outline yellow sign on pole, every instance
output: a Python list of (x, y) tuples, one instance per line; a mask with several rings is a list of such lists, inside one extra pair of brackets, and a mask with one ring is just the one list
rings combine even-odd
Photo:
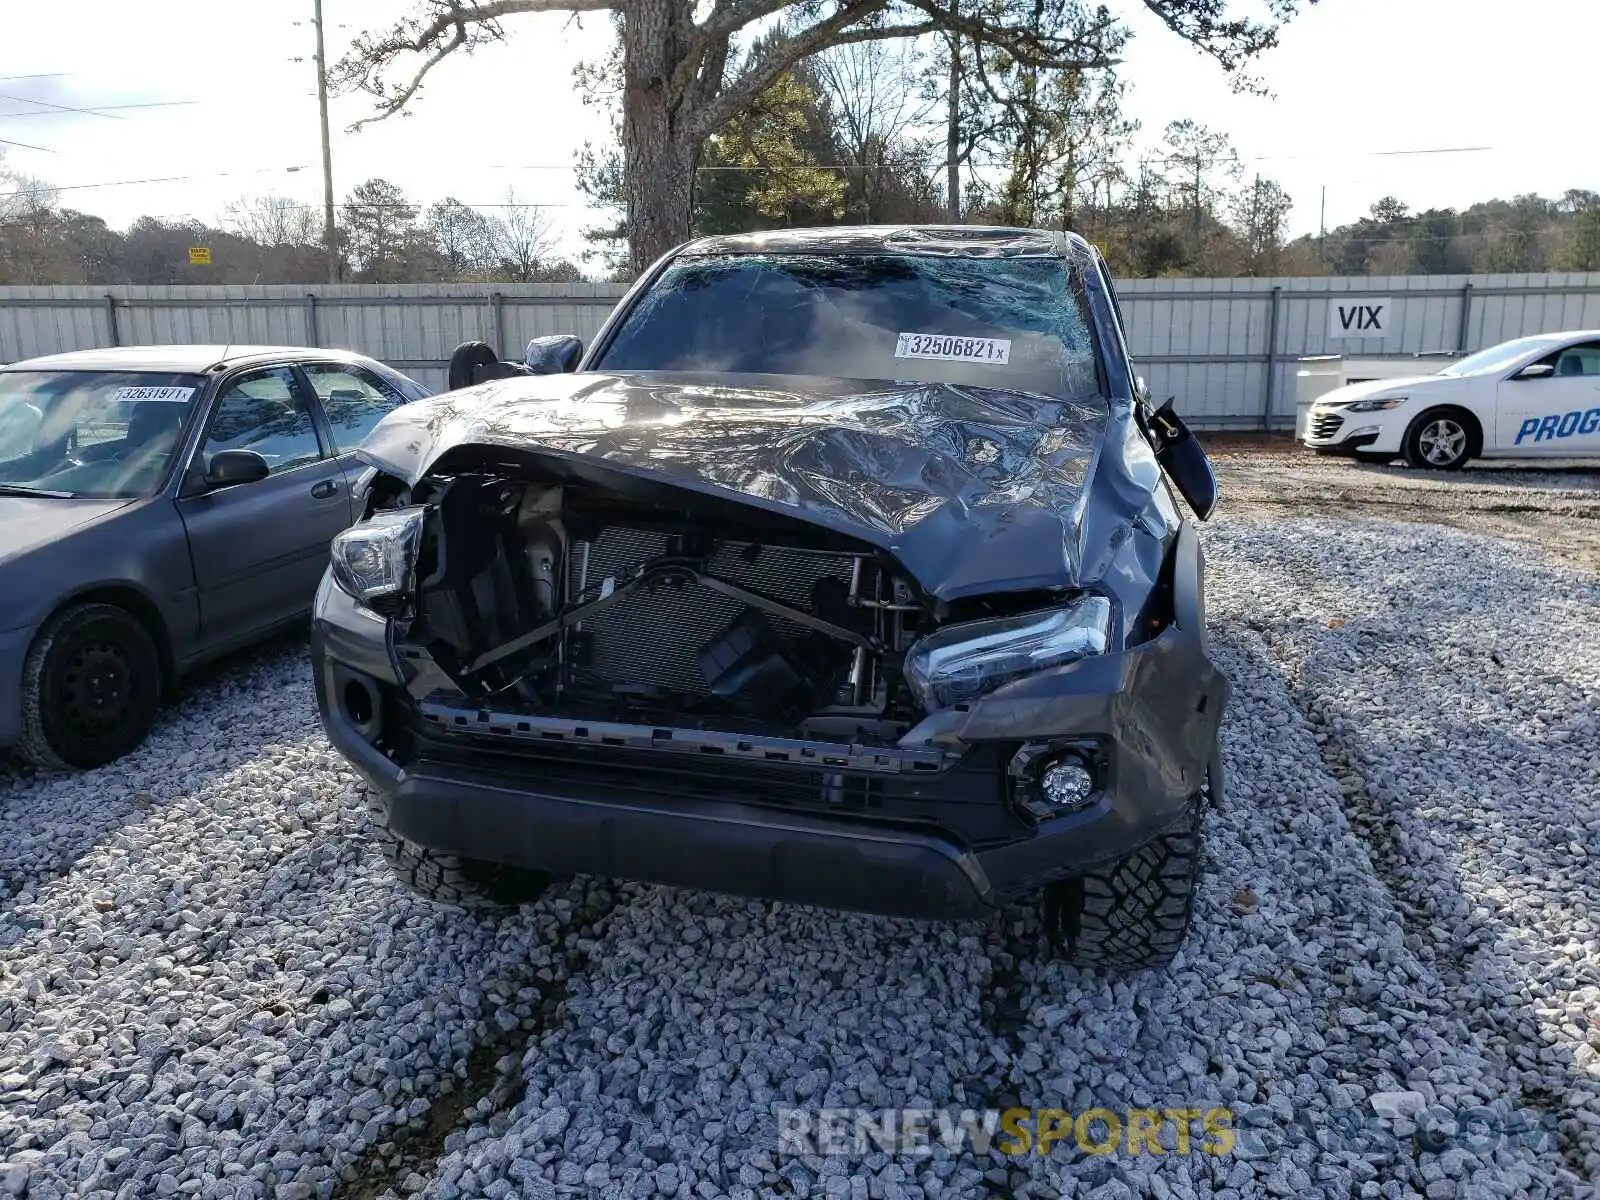
[(190, 265), (201, 266), (207, 266), (212, 265), (212, 250), (207, 247), (190, 247), (188, 252)]

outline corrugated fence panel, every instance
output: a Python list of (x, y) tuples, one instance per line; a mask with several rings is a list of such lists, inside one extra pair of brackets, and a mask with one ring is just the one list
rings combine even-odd
[[(1118, 285), (1132, 352), (1154, 396), (1176, 396), (1180, 410), (1199, 425), (1240, 427), (1282, 426), (1293, 420), (1297, 358), (1334, 353), (1357, 357), (1431, 356), (1418, 361), (1418, 371), (1435, 370), (1440, 359), (1533, 332), (1600, 327), (1600, 272), (1539, 275), (1127, 280)], [(624, 290), (619, 284), (475, 284), (0, 288), (0, 362), (95, 346), (184, 342), (320, 345), (356, 350), (384, 360), (431, 387), (444, 387), (449, 353), (464, 340), (485, 340), (507, 357), (519, 356), (528, 338), (573, 333), (589, 343)], [(1365, 327), (1361, 308), (1388, 301), (1377, 331)]]

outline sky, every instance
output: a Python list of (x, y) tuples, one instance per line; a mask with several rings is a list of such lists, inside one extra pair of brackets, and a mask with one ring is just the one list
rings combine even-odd
[[(1532, 191), (1553, 197), (1574, 186), (1600, 190), (1600, 161), (1586, 132), (1593, 93), (1592, 36), (1600, 22), (1589, 0), (1320, 0), (1286, 26), (1279, 46), (1254, 65), (1270, 95), (1236, 95), (1219, 68), (1167, 31), (1134, 0), (1113, 0), (1135, 31), (1122, 70), (1143, 149), (1154, 147), (1166, 122), (1187, 116), (1230, 135), (1248, 171), (1278, 180), (1292, 197), (1291, 234), (1315, 232), (1324, 216), (1329, 228), (1362, 216), (1376, 199), (1392, 193), (1416, 209), (1451, 206)], [(59, 185), (61, 202), (123, 226), (141, 214), (216, 220), (230, 200), (271, 192), (319, 205), (321, 181), (310, 0), (58, 0), (9, 12), (0, 51), (0, 146), (8, 166)], [(613, 36), (607, 15), (538, 14), (507, 19), (508, 41), (442, 64), (406, 116), (348, 131), (371, 107), (361, 95), (335, 98), (332, 111), (335, 188), (340, 197), (361, 180), (381, 174), (424, 205), (448, 195), (473, 205), (539, 204), (569, 255), (582, 248), (581, 230), (597, 220), (574, 187), (573, 153), (610, 135), (608, 114), (582, 103), (571, 72), (577, 63), (603, 57)], [(406, 10), (406, 0), (325, 0), (331, 61), (360, 30), (384, 26)]]

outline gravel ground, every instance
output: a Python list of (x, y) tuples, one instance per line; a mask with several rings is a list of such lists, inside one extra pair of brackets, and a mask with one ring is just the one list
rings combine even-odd
[[(1321, 464), (1239, 465), (1225, 448), (1221, 469), (1240, 500), (1205, 532), (1216, 648), (1237, 689), (1224, 736), (1230, 794), (1208, 821), (1209, 857), (1193, 939), (1172, 971), (1108, 981), (1040, 957), (1037, 920), (1021, 909), (987, 924), (944, 926), (829, 913), (656, 888), (574, 881), (499, 922), (427, 905), (399, 890), (366, 842), (354, 779), (318, 733), (301, 645), (278, 646), (216, 672), (166, 715), (149, 744), (116, 768), (69, 777), (0, 776), (0, 1195), (363, 1197), (892, 1196), (1591, 1196), (1600, 1161), (1600, 756), (1600, 579), (1582, 563), (1435, 524), (1295, 516), (1270, 497), (1341, 487)], [(774, 1106), (973, 1108), (1018, 1104), (1061, 1109), (1228, 1106), (1239, 1115), (1233, 1154), (1169, 1153), (1087, 1156), (1063, 1140), (1051, 1154), (803, 1157), (776, 1154)], [(1577, 495), (1583, 482), (1505, 484)], [(1459, 494), (1494, 487), (1467, 473)]]

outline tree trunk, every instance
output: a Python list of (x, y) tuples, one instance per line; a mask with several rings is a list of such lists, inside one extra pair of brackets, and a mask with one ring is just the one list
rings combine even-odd
[(639, 125), (649, 130), (660, 130), (661, 124), (644, 104), (629, 111), (625, 126), (625, 167), (630, 270), (637, 277), (663, 254), (690, 238), (695, 151), (665, 136), (639, 131)]
[[(959, 223), (961, 215), (960, 178), (961, 107), (961, 71), (959, 35), (952, 33), (949, 38), (950, 64), (947, 104), (946, 159), (947, 191), (947, 215), (951, 223)], [(958, 9), (958, 0), (951, 0), (951, 14), (956, 16)]]
[(624, 178), (631, 271), (636, 277), (666, 252), (690, 237), (693, 181), (699, 141), (687, 137), (685, 113), (676, 111), (668, 87), (682, 56), (681, 46), (682, 24), (689, 11), (684, 0), (646, 0), (628, 6), (622, 32), (624, 56), (623, 121)]

